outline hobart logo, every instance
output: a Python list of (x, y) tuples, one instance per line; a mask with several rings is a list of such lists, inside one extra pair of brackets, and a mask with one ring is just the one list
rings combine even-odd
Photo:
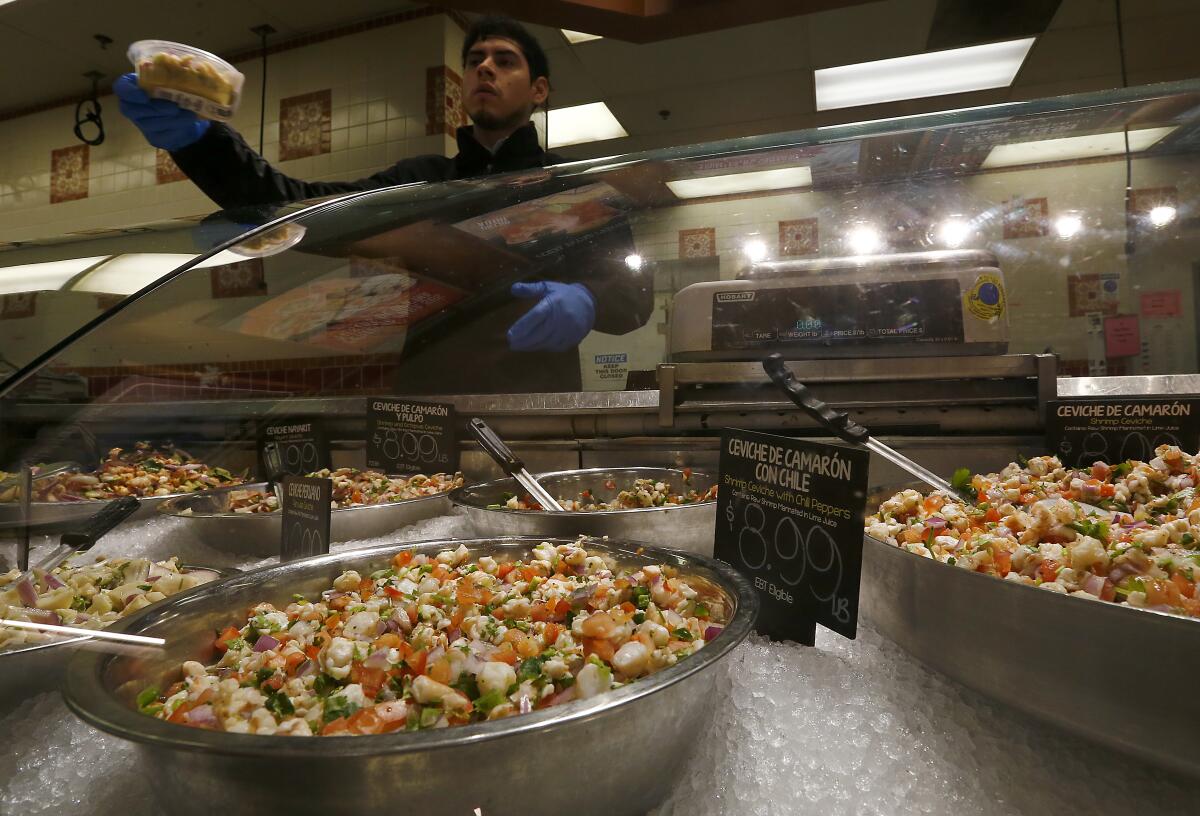
[(715, 301), (720, 303), (731, 302), (739, 302), (754, 301), (756, 294), (754, 291), (748, 291), (744, 292), (727, 292), (715, 294)]

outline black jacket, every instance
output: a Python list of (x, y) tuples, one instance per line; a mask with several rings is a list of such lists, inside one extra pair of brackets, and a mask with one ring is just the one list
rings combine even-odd
[[(409, 158), (371, 176), (351, 182), (308, 182), (285, 176), (252, 150), (235, 130), (214, 122), (199, 141), (171, 154), (177, 164), (202, 191), (224, 209), (276, 205), (324, 196), (376, 189), (414, 182), (440, 182), (540, 167), (562, 161), (560, 157), (542, 150), (532, 123), (516, 131), (493, 154), (476, 141), (469, 126), (457, 130), (458, 153), (453, 159), (433, 154)], [(578, 390), (581, 386), (578, 351), (514, 353), (507, 348), (506, 329), (535, 304), (494, 292), (463, 305), (457, 317), (407, 344), (391, 383), (397, 393), (474, 393)], [(630, 272), (623, 259), (634, 250), (631, 230), (624, 222), (600, 235), (537, 261), (527, 278), (584, 283), (596, 300), (595, 331), (621, 335), (644, 325), (654, 305), (649, 276)]]

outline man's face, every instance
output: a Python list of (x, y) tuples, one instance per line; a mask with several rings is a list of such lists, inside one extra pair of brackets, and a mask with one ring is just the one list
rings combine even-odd
[(531, 82), (528, 64), (519, 46), (510, 39), (491, 37), (475, 43), (468, 52), (464, 68), (463, 89), (465, 110), (473, 122), (481, 128), (496, 130), (518, 127), (526, 121), (534, 108), (544, 102), (548, 93), (548, 84), (545, 76)]

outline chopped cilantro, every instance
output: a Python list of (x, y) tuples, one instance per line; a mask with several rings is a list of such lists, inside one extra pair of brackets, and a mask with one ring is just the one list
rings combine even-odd
[(691, 641), (695, 638), (690, 631), (684, 628), (677, 628), (672, 633), (677, 639), (684, 641)]
[(1028, 468), (1029, 464), (1029, 460), (1023, 454), (1017, 454), (1017, 460), (1018, 464), (1023, 468)]
[(255, 677), (254, 685), (259, 686), (264, 682), (272, 677), (275, 673), (273, 669), (263, 667), (258, 670)]
[(955, 491), (968, 501), (973, 502), (976, 497), (972, 487), (972, 482), (973, 476), (968, 468), (963, 467), (955, 470), (951, 480), (951, 485)]
[(948, 557), (946, 562), (947, 564), (952, 566), (956, 564), (956, 558), (952, 556)]
[(247, 648), (247, 643), (245, 639), (238, 637), (230, 640), (226, 642), (227, 649), (231, 651)]
[(306, 601), (306, 599), (304, 595), (297, 593), (291, 596), (293, 601), (297, 603), (302, 603)]
[(450, 686), (460, 691), (470, 699), (474, 700), (480, 697), (480, 692), (475, 678), (467, 672), (463, 672)]
[(358, 705), (350, 701), (343, 695), (334, 695), (327, 698), (324, 707), (324, 722), (328, 723), (342, 717), (347, 718), (353, 714), (359, 709)]
[(477, 698), (473, 704), (474, 710), (485, 715), (498, 705), (503, 704), (506, 700), (505, 695), (500, 690), (494, 690)]
[(150, 591), (153, 587), (149, 584), (139, 584), (138, 587), (141, 590), (146, 592)]
[(314, 682), (314, 690), (318, 695), (323, 697), (340, 688), (340, 684), (336, 679), (325, 673), (321, 673)]
[(1109, 536), (1109, 526), (1107, 522), (1103, 521), (1094, 521), (1090, 519), (1084, 519), (1070, 523), (1068, 526), (1078, 533), (1098, 539), (1106, 544)]
[(1131, 461), (1126, 461), (1112, 467), (1110, 472), (1113, 477), (1121, 477), (1131, 472), (1133, 466)]
[(517, 676), (517, 682), (520, 683), (526, 680), (532, 680), (541, 676), (543, 659), (537, 657), (531, 657), (522, 661), (518, 667)]
[(70, 607), (71, 608), (77, 611), (85, 611), (89, 606), (89, 600), (85, 597), (81, 595), (77, 595), (73, 597)]
[(564, 689), (570, 687), (575, 684), (576, 681), (574, 677), (570, 675), (567, 675), (557, 681)]
[(633, 615), (632, 619), (635, 624), (639, 625), (645, 622), (646, 618), (645, 614), (642, 612), (638, 612)]
[(1182, 534), (1181, 543), (1185, 546), (1192, 546), (1195, 542), (1195, 537), (1189, 532)]
[(281, 690), (270, 693), (267, 697), (265, 707), (277, 715), (281, 717), (292, 715), (295, 710), (293, 705), (289, 697)]

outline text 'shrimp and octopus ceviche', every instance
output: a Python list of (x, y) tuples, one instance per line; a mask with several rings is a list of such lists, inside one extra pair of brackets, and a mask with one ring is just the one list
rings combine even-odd
[(960, 470), (954, 485), (974, 500), (963, 502), (959, 497), (905, 490), (880, 504), (878, 512), (865, 520), (866, 533), (874, 538), (958, 568), (990, 574), (1003, 579), (1074, 596), (1200, 618), (1197, 580), (1200, 576), (1200, 497), (1197, 493), (1199, 455), (1190, 455), (1173, 446), (1160, 446), (1150, 462), (1131, 460), (1112, 465), (1098, 462), (1088, 470), (1066, 469), (1056, 457), (1045, 456), (1007, 465), (999, 474), (973, 475)]
[(374, 572), (344, 571), (317, 597), (296, 596), (282, 609), (262, 602), (214, 637), (220, 659), (208, 667), (192, 660), (182, 664), (182, 678), (166, 690), (144, 689), (137, 701), (142, 712), (178, 724), (228, 732), (298, 736), (374, 734), (449, 726), (502, 718), (594, 696), (677, 664), (720, 634), (729, 614), (721, 595), (695, 580), (690, 583), (671, 566), (620, 567), (607, 553), (586, 550), (582, 539), (575, 544), (538, 544), (527, 561), (485, 556), (472, 560), (465, 545), (430, 556), (403, 550)]

